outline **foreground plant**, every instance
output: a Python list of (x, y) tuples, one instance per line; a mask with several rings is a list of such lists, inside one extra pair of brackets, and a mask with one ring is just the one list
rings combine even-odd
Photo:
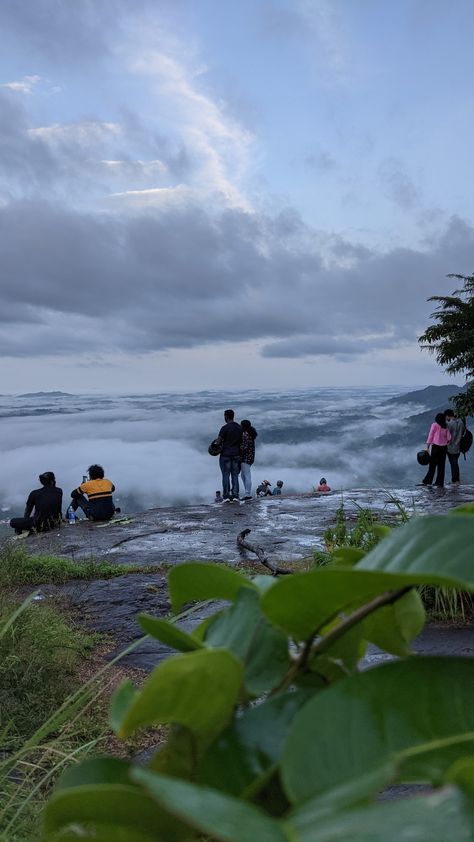
[[(169, 583), (174, 611), (195, 600), (223, 600), (191, 635), (170, 621), (141, 615), (142, 629), (179, 652), (158, 665), (139, 692), (126, 681), (112, 700), (111, 725), (124, 739), (143, 726), (168, 724), (169, 736), (145, 768), (112, 757), (87, 761), (67, 771), (48, 804), (45, 817), (45, 839), (55, 842), (90, 839), (98, 842), (168, 842), (203, 839), (230, 842), (329, 842), (333, 840), (397, 840), (408, 837), (412, 842), (470, 840), (474, 829), (474, 661), (464, 658), (411, 656), (410, 644), (424, 624), (424, 609), (415, 587), (426, 583), (474, 591), (474, 519), (470, 513), (416, 519), (388, 535), (368, 555), (355, 548), (340, 549), (334, 565), (282, 578), (259, 576), (251, 580), (228, 568), (210, 564), (185, 564), (170, 570)], [(434, 793), (396, 803), (377, 803), (376, 796), (390, 784), (428, 782)], [(399, 658), (361, 673), (358, 668), (369, 641)]]

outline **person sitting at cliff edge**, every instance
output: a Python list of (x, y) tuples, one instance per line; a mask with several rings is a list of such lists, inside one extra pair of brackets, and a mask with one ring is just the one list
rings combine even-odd
[(95, 521), (107, 521), (111, 519), (115, 512), (115, 507), (112, 494), (115, 490), (114, 484), (108, 479), (104, 477), (104, 470), (102, 466), (94, 464), (88, 468), (89, 480), (82, 483), (76, 489), (71, 492), (72, 501), (69, 508), (75, 512), (80, 507), (84, 512), (88, 519)]
[(31, 534), (35, 532), (44, 532), (59, 528), (62, 518), (62, 500), (63, 494), (62, 489), (56, 487), (55, 473), (48, 471), (38, 475), (42, 487), (31, 492), (28, 497), (23, 518), (11, 518), (10, 525), (18, 535), (24, 530), (28, 530)]

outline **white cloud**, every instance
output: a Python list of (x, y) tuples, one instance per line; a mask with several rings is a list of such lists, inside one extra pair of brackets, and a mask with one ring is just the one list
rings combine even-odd
[(35, 86), (42, 78), (38, 75), (28, 75), (17, 81), (8, 82), (3, 84), (2, 87), (6, 88), (12, 91), (28, 95), (32, 94), (33, 90)]

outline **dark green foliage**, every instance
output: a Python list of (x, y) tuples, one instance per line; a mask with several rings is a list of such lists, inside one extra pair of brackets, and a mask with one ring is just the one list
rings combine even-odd
[[(260, 576), (251, 580), (213, 564), (185, 564), (172, 570), (168, 579), (174, 606), (195, 600), (223, 599), (212, 619), (195, 632), (173, 634), (172, 624), (141, 619), (146, 630), (179, 650), (157, 667), (139, 692), (128, 682), (115, 694), (111, 722), (122, 737), (149, 723), (169, 725), (168, 739), (145, 767), (108, 760), (82, 763), (57, 786), (44, 816), (48, 842), (71, 842), (76, 838), (105, 842), (151, 842), (200, 840), (230, 842), (337, 842), (348, 839), (394, 842), (407, 837), (417, 842), (471, 839), (473, 830), (474, 662), (466, 658), (427, 658), (410, 655), (410, 644), (423, 625), (423, 607), (414, 586), (434, 584), (474, 591), (472, 570), (473, 514), (415, 519), (393, 531), (368, 553), (353, 546), (339, 548), (336, 563), (281, 579)], [(377, 795), (387, 785), (413, 781), (430, 783), (441, 790), (428, 798), (409, 798), (399, 804), (377, 804)], [(369, 640), (401, 658), (360, 672), (358, 664)]]
[[(437, 362), (451, 374), (462, 373), (469, 379), (474, 378), (474, 275), (468, 276), (453, 274), (447, 276), (464, 282), (462, 288), (454, 291), (451, 296), (434, 296), (428, 300), (438, 302), (438, 306), (432, 314), (435, 323), (429, 326), (418, 340), (422, 347), (427, 349), (436, 356)], [(458, 413), (462, 418), (474, 414), (474, 385), (471, 383), (467, 391), (452, 399)]]

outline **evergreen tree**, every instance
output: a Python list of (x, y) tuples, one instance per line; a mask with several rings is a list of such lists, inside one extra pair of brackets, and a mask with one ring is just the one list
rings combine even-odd
[[(447, 276), (463, 281), (463, 287), (454, 291), (451, 296), (433, 296), (428, 300), (438, 302), (438, 306), (431, 316), (435, 321), (419, 338), (420, 347), (427, 349), (436, 356), (437, 362), (451, 374), (463, 373), (467, 379), (474, 379), (474, 274), (470, 276), (451, 274)], [(464, 418), (474, 414), (474, 383), (470, 383), (465, 392), (452, 398), (457, 414)]]

